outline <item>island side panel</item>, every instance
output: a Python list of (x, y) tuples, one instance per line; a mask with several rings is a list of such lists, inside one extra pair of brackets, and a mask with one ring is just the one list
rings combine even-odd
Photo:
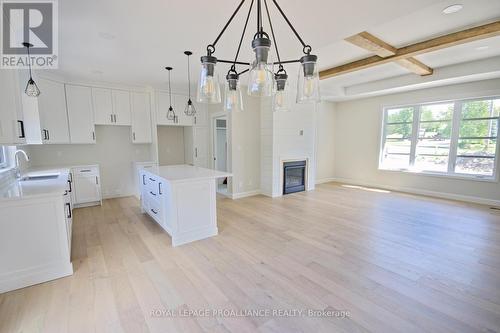
[(176, 182), (172, 183), (173, 199), (173, 207), (176, 207), (177, 216), (176, 220), (177, 224), (172, 236), (172, 245), (176, 246), (202, 239), (218, 235), (216, 207), (216, 179), (206, 179), (184, 182)]

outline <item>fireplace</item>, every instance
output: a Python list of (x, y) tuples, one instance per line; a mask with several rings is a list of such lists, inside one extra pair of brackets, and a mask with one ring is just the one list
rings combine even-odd
[(283, 182), (283, 194), (288, 194), (303, 191), (305, 190), (306, 172), (306, 161), (296, 161), (292, 162), (283, 162), (283, 173), (284, 177)]

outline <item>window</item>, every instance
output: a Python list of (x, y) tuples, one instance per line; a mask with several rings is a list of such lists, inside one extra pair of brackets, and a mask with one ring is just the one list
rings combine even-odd
[(0, 146), (0, 168), (4, 168), (8, 166), (7, 163), (6, 150), (4, 146)]
[(384, 123), (380, 161), (380, 169), (403, 170), (461, 176), (459, 175), (483, 178), (495, 178), (496, 173), (498, 150), (498, 130), (500, 119), (500, 98), (467, 100), (425, 104), (393, 108), (385, 108), (384, 113)]

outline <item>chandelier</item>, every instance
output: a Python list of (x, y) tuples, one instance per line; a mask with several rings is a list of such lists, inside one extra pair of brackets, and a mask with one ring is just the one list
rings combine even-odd
[[(224, 106), (225, 110), (243, 109), (240, 85), (239, 83), (241, 75), (248, 72), (248, 83), (247, 93), (251, 96), (273, 96), (273, 106), (275, 110), (286, 110), (288, 102), (288, 75), (283, 65), (291, 63), (300, 63), (298, 74), (296, 103), (318, 102), (320, 98), (319, 91), (319, 80), (316, 55), (311, 54), (312, 47), (305, 43), (275, 0), (271, 0), (296, 37), (301, 44), (304, 55), (300, 59), (282, 61), (279, 52), (268, 6), (267, 0), (251, 0), (243, 29), (234, 60), (222, 60), (214, 56), (216, 45), (234, 18), (242, 7), (246, 0), (242, 0), (225, 25), (213, 43), (207, 46), (207, 55), (201, 57), (201, 68), (197, 91), (197, 102), (213, 104), (221, 102), (221, 92), (217, 69), (217, 63), (226, 63), (231, 65), (226, 75)], [(243, 62), (238, 60), (242, 44), (251, 14), (256, 2), (257, 22), (257, 30), (253, 37), (251, 44), (255, 55), (251, 62)], [(272, 38), (263, 30), (263, 22), (262, 3), (263, 3)], [(277, 60), (273, 64), (269, 56), (272, 44), (274, 44)], [(236, 66), (246, 66), (246, 69), (238, 71)], [(274, 73), (275, 65), (277, 69)]]

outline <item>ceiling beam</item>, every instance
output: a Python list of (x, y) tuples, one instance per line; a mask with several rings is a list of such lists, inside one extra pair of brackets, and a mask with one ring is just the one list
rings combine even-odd
[(372, 52), (379, 56), (384, 58), (390, 56), (395, 55), (397, 50), (396, 48), (388, 44), (382, 40), (365, 31), (344, 39), (354, 45), (355, 45)]
[[(396, 48), (373, 35), (365, 31), (350, 37), (346, 38), (345, 40), (355, 45), (372, 52), (379, 56), (384, 58), (395, 55), (397, 51)], [(429, 67), (416, 59), (412, 57), (398, 60), (395, 62), (404, 67), (414, 73), (420, 75), (428, 75), (432, 74), (433, 70)]]
[(320, 71), (320, 79), (324, 79), (343, 74), (388, 63), (426, 53), (466, 43), (500, 35), (500, 20), (495, 22), (452, 33), (410, 45), (397, 49), (395, 54), (384, 58), (377, 55), (373, 56), (349, 63)]

